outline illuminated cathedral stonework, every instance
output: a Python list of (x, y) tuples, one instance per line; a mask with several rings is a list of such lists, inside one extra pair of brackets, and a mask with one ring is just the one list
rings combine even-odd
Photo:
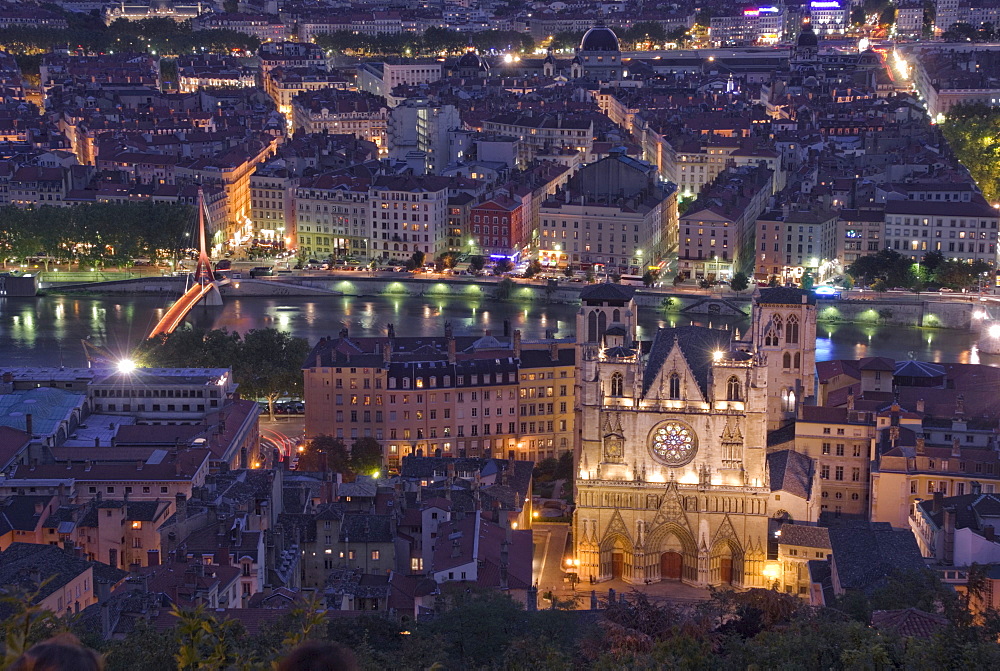
[(578, 363), (578, 428), (574, 555), (582, 581), (618, 579), (636, 585), (675, 579), (696, 585), (764, 586), (769, 519), (791, 510), (808, 510), (809, 501), (793, 501), (790, 492), (773, 493), (768, 470), (767, 432), (794, 417), (795, 406), (811, 393), (815, 342), (815, 304), (811, 296), (796, 289), (765, 289), (755, 292), (751, 330), (742, 340), (737, 332), (691, 326), (659, 329), (651, 343), (636, 342), (636, 310), (631, 287), (602, 283), (585, 289), (577, 319)]

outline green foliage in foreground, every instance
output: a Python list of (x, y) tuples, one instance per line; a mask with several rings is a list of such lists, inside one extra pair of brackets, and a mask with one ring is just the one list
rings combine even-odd
[[(545, 610), (531, 613), (504, 595), (446, 583), (432, 605), (437, 613), (429, 622), (414, 623), (410, 618), (390, 619), (375, 613), (354, 617), (323, 618), (316, 601), (298, 606), (252, 637), (239, 624), (220, 620), (214, 612), (201, 609), (175, 611), (177, 625), (161, 633), (141, 624), (124, 641), (101, 642), (72, 619), (42, 618), (24, 608), (1, 623), (6, 633), (22, 631), (18, 640), (31, 642), (68, 628), (106, 655), (109, 671), (132, 668), (139, 658), (147, 671), (181, 669), (267, 669), (302, 640), (324, 638), (353, 650), (362, 669), (520, 669), (559, 670), (582, 669), (733, 669), (938, 669), (1000, 668), (997, 616), (992, 610), (974, 625), (963, 600), (929, 573), (894, 575), (872, 596), (853, 594), (839, 600), (833, 608), (812, 608), (794, 596), (767, 590), (715, 591), (709, 600), (696, 605), (656, 605), (639, 593), (627, 594), (627, 603), (606, 604), (602, 611)], [(944, 615), (949, 624), (929, 639), (906, 638), (867, 626), (872, 610), (917, 607)], [(36, 623), (23, 632), (26, 620)]]
[(1000, 202), (1000, 109), (981, 104), (975, 105), (957, 105), (949, 111), (948, 120), (941, 127), (944, 136), (955, 155), (969, 171), (990, 203)]

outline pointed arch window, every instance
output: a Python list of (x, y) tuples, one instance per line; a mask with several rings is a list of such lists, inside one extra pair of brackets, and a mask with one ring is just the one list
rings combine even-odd
[(783, 368), (787, 370), (791, 368), (791, 354), (786, 351), (783, 355), (782, 360), (782, 364)]
[(672, 373), (669, 378), (669, 382), (668, 397), (673, 400), (678, 400), (681, 398), (680, 377), (677, 373)]
[(592, 310), (588, 316), (588, 330), (587, 341), (592, 343), (598, 340), (597, 310)]
[(786, 344), (798, 344), (799, 340), (799, 327), (798, 318), (792, 314), (788, 319), (785, 331), (785, 340)]
[(613, 373), (611, 380), (611, 397), (623, 397), (624, 379), (622, 373)]
[(801, 368), (801, 353), (797, 352), (796, 352), (794, 356), (794, 368), (797, 370)]
[(736, 375), (729, 378), (727, 385), (727, 400), (732, 401), (741, 401), (741, 385)]

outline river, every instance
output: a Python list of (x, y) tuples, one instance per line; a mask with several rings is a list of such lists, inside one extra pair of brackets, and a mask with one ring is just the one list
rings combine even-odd
[[(527, 339), (542, 338), (552, 328), (560, 338), (574, 335), (576, 309), (573, 305), (532, 303), (501, 303), (463, 298), (387, 297), (324, 297), (320, 298), (245, 298), (229, 301), (222, 307), (197, 307), (188, 320), (199, 327), (228, 329), (243, 333), (253, 328), (274, 327), (314, 341), (323, 335), (335, 335), (345, 326), (354, 335), (384, 335), (387, 324), (392, 323), (398, 336), (443, 335), (445, 321), (451, 321), (456, 333), (480, 333), (487, 329), (500, 336), (506, 320)], [(88, 338), (124, 355), (152, 329), (170, 301), (154, 297), (89, 297), (51, 296), (34, 298), (0, 298), (0, 365), (86, 365), (81, 340)], [(819, 325), (816, 346), (817, 360), (874, 356), (942, 362), (956, 361), (1000, 365), (1000, 356), (978, 354), (973, 332), (854, 324)], [(639, 338), (650, 338), (657, 327), (693, 324), (746, 330), (748, 319), (692, 318), (643, 307), (639, 316)]]

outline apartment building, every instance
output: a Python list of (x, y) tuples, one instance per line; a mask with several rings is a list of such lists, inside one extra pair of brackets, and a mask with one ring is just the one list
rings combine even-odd
[(589, 161), (592, 151), (594, 136), (593, 122), (589, 119), (573, 117), (561, 114), (540, 114), (531, 111), (506, 113), (487, 119), (482, 126), (486, 133), (517, 137), (520, 141), (518, 148), (518, 161), (521, 167), (534, 161), (539, 152), (555, 149), (575, 149), (583, 155), (585, 161)]
[(744, 8), (723, 16), (713, 16), (710, 21), (709, 37), (715, 47), (766, 45), (774, 45), (785, 37), (786, 23), (789, 19), (788, 10), (785, 6), (778, 4)]
[(192, 26), (194, 30), (230, 30), (255, 37), (264, 43), (273, 41), (278, 42), (284, 39), (288, 33), (286, 26), (277, 16), (269, 14), (259, 14), (222, 12), (204, 14), (192, 20)]
[(292, 102), (292, 126), (293, 132), (301, 131), (307, 134), (327, 132), (333, 134), (351, 134), (361, 139), (373, 141), (384, 155), (387, 151), (387, 143), (386, 132), (389, 112), (384, 100), (364, 92), (350, 92), (327, 88), (303, 93), (295, 97)]
[(299, 178), (291, 175), (289, 170), (279, 165), (261, 164), (250, 177), (251, 213), (254, 229), (253, 236), (261, 241), (290, 249), (298, 248), (298, 231), (296, 223), (294, 189), (299, 184)]
[(440, 80), (443, 75), (443, 63), (436, 60), (408, 60), (395, 62), (372, 62), (359, 64), (357, 70), (357, 85), (358, 89), (384, 98), (389, 99), (393, 90), (398, 86), (415, 86), (434, 82)]
[(678, 273), (687, 278), (712, 281), (729, 278), (750, 260), (755, 221), (766, 206), (772, 192), (773, 174), (771, 170), (762, 166), (734, 166), (720, 173), (712, 183), (704, 188), (700, 196), (679, 219)]
[(448, 249), (448, 211), (449, 190), (453, 184), (453, 179), (429, 175), (423, 176), (405, 175), (401, 176), (383, 175), (375, 178), (371, 185), (369, 195), (371, 231), (370, 255), (397, 261), (409, 259), (414, 252), (423, 252), (429, 262)]
[(463, 124), (458, 110), (454, 105), (433, 103), (423, 97), (404, 101), (390, 110), (387, 128), (387, 143), (390, 158), (404, 160), (413, 165), (417, 174), (439, 174), (444, 168), (457, 159), (460, 152), (452, 147), (452, 131), (460, 130)]
[(320, 47), (308, 41), (302, 42), (265, 42), (258, 48), (257, 59), (260, 70), (264, 74), (275, 68), (313, 68), (326, 69), (327, 65), (326, 55)]
[(819, 481), (821, 511), (827, 511), (836, 515), (865, 516), (868, 510), (869, 466), (871, 459), (871, 445), (875, 435), (874, 416), (869, 412), (852, 409), (852, 402), (845, 407), (802, 406), (795, 424), (795, 450), (814, 460)]
[(897, 200), (887, 200), (885, 212), (885, 246), (917, 261), (928, 251), (940, 251), (946, 258), (970, 262), (981, 261), (995, 266), (997, 262), (997, 248), (1000, 220), (1000, 211), (990, 206), (979, 194), (968, 202), (952, 202)]
[(297, 246), (302, 256), (323, 258), (332, 257), (367, 257), (369, 237), (369, 199), (370, 179), (344, 176), (321, 175), (316, 177), (301, 178), (293, 190), (294, 204), (294, 216)]
[(824, 231), (823, 251), (822, 256), (826, 259), (837, 259), (843, 268), (856, 261), (859, 257), (876, 253), (884, 247), (885, 231), (885, 213), (882, 207), (840, 210), (835, 225)]
[(263, 72), (262, 76), (264, 89), (274, 102), (279, 112), (291, 122), (292, 116), (292, 101), (298, 95), (305, 92), (314, 91), (330, 88), (347, 91), (355, 89), (353, 83), (346, 77), (340, 73), (330, 72), (320, 68), (306, 68), (276, 67)]
[(493, 336), (454, 336), (449, 325), (444, 338), (396, 337), (392, 331), (387, 338), (350, 338), (345, 332), (337, 339), (322, 339), (311, 352), (304, 367), (304, 384), (307, 409), (305, 432), (310, 436), (327, 433), (349, 442), (361, 437), (372, 437), (381, 442), (389, 467), (398, 467), (400, 458), (409, 455), (478, 456), (510, 456), (535, 460), (551, 456), (571, 447), (574, 388), (573, 349), (569, 343), (556, 341), (522, 345), (519, 332), (502, 341)]
[(540, 205), (538, 215), (540, 235), (537, 239), (539, 253), (547, 261), (587, 268), (603, 266), (603, 270), (609, 273), (641, 275), (647, 267), (657, 264), (677, 243), (677, 190), (674, 184), (659, 182), (655, 166), (633, 159), (620, 152), (616, 153), (582, 168), (565, 187)]
[(222, 188), (225, 193), (226, 219), (224, 227), (215, 230), (210, 244), (218, 247), (239, 245), (253, 237), (252, 205), (250, 179), (257, 166), (275, 153), (280, 138), (261, 134), (255, 138), (211, 158), (196, 158), (180, 160), (175, 169), (176, 175), (198, 183), (214, 185)]
[[(830, 230), (836, 230), (837, 213), (823, 209), (801, 210), (786, 209), (762, 213), (755, 223), (757, 248), (755, 264), (756, 278), (766, 280), (774, 274), (782, 281), (798, 281), (806, 273), (811, 273), (815, 277), (824, 261), (830, 259), (835, 248)], [(829, 247), (825, 246), (825, 241), (829, 241)]]
[(475, 252), (494, 259), (507, 258), (516, 262), (525, 243), (525, 230), (523, 218), (523, 204), (503, 195), (499, 195), (491, 199), (473, 206), (471, 210), (470, 239), (475, 241)]

